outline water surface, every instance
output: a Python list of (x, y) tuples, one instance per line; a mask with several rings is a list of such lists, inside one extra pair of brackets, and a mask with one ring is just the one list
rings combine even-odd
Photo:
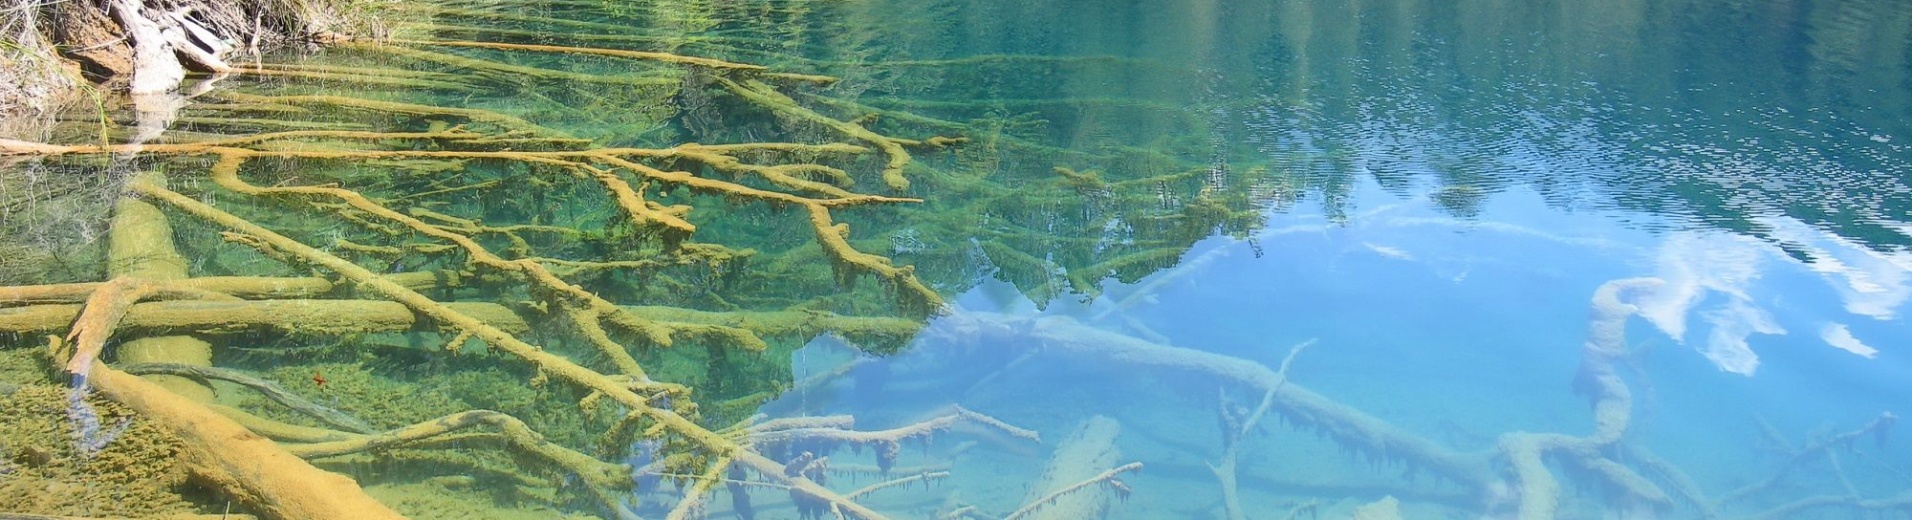
[[(1041, 434), (1040, 443), (973, 419), (932, 436), (862, 451), (826, 444), (765, 447), (784, 463), (810, 448), (830, 457), (835, 490), (927, 471), (937, 482), (874, 492), (859, 501), (899, 518), (1002, 517), (1053, 490), (1134, 461), (1143, 469), (1092, 483), (1043, 513), (1070, 518), (1344, 518), (1391, 497), (1403, 518), (1835, 518), (1903, 514), (1912, 506), (1912, 450), (1888, 433), (1912, 394), (1905, 306), (1912, 284), (1912, 5), (1902, 1), (1414, 2), (1132, 0), (1117, 2), (871, 0), (858, 2), (554, 2), (493, 15), (440, 11), (431, 28), (400, 28), (433, 37), (670, 51), (840, 78), (836, 83), (785, 87), (797, 103), (895, 137), (963, 136), (968, 143), (916, 154), (908, 203), (838, 211), (855, 246), (908, 265), (950, 305), (906, 334), (812, 333), (774, 339), (763, 355), (646, 348), (639, 356), (660, 378), (692, 384), (713, 428), (748, 417), (854, 416), (856, 430), (886, 430), (968, 409)], [(663, 80), (632, 88), (477, 72), (444, 61), (361, 48), (297, 58), (308, 64), (444, 71), (483, 88), (457, 93), (292, 79), (236, 79), (229, 88), (247, 92), (344, 94), (498, 110), (610, 146), (842, 140), (816, 123), (745, 108), (699, 73), (585, 57), (435, 48), (430, 51), (532, 66)], [(817, 253), (808, 228), (777, 207), (727, 205), (724, 196), (651, 189), (658, 201), (692, 204), (698, 239), (760, 254), (735, 272), (666, 269), (662, 277), (591, 275), (584, 284), (619, 304), (912, 318), (875, 279), (846, 287)], [(433, 210), (498, 222), (594, 227), (614, 216), (587, 184), (448, 198)], [(468, 361), (412, 361), (439, 339), (412, 334), (342, 340), (404, 354), (319, 357), (403, 381), (434, 370), (520, 373)], [(705, 510), (711, 518), (825, 516), (775, 490), (718, 489)], [(254, 178), (295, 184), (302, 173), (350, 181), (404, 170), (290, 160), (248, 167)], [(200, 256), (200, 274), (299, 274), (255, 254)], [(579, 258), (618, 257), (614, 232), (533, 244)], [(594, 422), (549, 407), (533, 425), (566, 442), (592, 438)], [(682, 491), (665, 485), (629, 497), (634, 512), (662, 518)], [(261, 203), (225, 199), (243, 214), (309, 228)], [(453, 267), (449, 260), (403, 256), (381, 267), (391, 271)], [(472, 179), (517, 179), (539, 172), (478, 163)], [(369, 235), (365, 230), (339, 223), (302, 230), (319, 239)], [(508, 302), (537, 294), (488, 290), (457, 293), (460, 299)], [(233, 198), (178, 172), (174, 184), (208, 198)], [(212, 251), (217, 236), (181, 237), (182, 248)], [(379, 180), (365, 190), (405, 199), (397, 183)], [(480, 386), (457, 398), (501, 408)], [(656, 447), (639, 443), (625, 455), (640, 467)], [(244, 354), (226, 360), (269, 368), (276, 362)], [(1521, 443), (1543, 437), (1557, 443), (1526, 453)], [(879, 166), (867, 161), (844, 166), (861, 177)], [(426, 128), (416, 119), (382, 129)]]

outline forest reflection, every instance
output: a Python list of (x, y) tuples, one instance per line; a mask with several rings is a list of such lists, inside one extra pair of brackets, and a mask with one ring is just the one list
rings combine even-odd
[[(1226, 184), (1259, 202), (1232, 210), (1275, 207), (1302, 197), (1320, 197), (1331, 214), (1346, 217), (1355, 177), (1367, 176), (1402, 195), (1426, 195), (1458, 217), (1477, 217), (1486, 198), (1516, 187), (1532, 189), (1560, 208), (1606, 208), (1664, 216), (1679, 226), (1716, 227), (1778, 241), (1754, 221), (1761, 216), (1789, 216), (1876, 249), (1891, 250), (1912, 244), (1907, 228), (1912, 102), (1905, 94), (1912, 80), (1912, 12), (1897, 2), (1632, 1), (1597, 5), (1554, 1), (1219, 2), (1206, 0), (1127, 2), (964, 2), (899, 0), (879, 9), (842, 8), (851, 30), (786, 25), (748, 28), (782, 33), (771, 37), (839, 76), (869, 104), (962, 121), (994, 117), (1005, 130), (1065, 150), (1147, 149), (1182, 166), (1207, 166), (1205, 182), (1182, 186), (1185, 201)], [(1045, 212), (1046, 225), (1098, 236), (1112, 222), (1073, 207)], [(987, 174), (1050, 179), (1050, 164), (999, 157)], [(1061, 269), (1088, 268), (1098, 261), (1061, 256)], [(1121, 169), (1105, 162), (1075, 168)]]

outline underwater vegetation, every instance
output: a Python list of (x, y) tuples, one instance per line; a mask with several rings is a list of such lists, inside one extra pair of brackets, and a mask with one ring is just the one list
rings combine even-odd
[[(864, 207), (919, 203), (910, 196), (859, 193), (859, 186), (904, 195), (912, 188), (913, 156), (964, 144), (964, 136), (892, 137), (799, 103), (789, 93), (836, 80), (723, 60), (610, 48), (422, 38), (346, 44), (342, 49), (443, 65), (449, 72), (265, 63), (235, 69), (235, 74), (447, 91), (454, 98), (487, 82), (529, 93), (548, 80), (587, 85), (543, 92), (585, 96), (612, 84), (616, 114), (584, 109), (562, 115), (627, 118), (625, 125), (651, 130), (671, 119), (750, 117), (810, 129), (824, 139), (643, 147), (616, 133), (583, 138), (500, 110), (309, 92), (299, 82), (200, 91), (136, 116), (140, 131), (119, 144), (0, 141), (0, 153), (37, 167), (91, 170), (125, 182), (103, 244), (104, 281), (7, 287), (3, 322), (17, 352), (37, 352), (53, 370), (19, 393), (23, 399), (54, 391), (45, 383), (65, 380), (76, 453), (41, 457), (47, 438), (9, 438), (36, 467), (57, 468), (137, 439), (161, 437), (179, 454), (163, 461), (186, 479), (159, 479), (172, 505), (213, 492), (221, 506), (269, 518), (370, 518), (456, 514), (435, 501), (381, 501), (344, 473), (401, 474), (429, 464), (463, 467), (486, 478), (438, 474), (424, 483), (456, 496), (491, 493), (507, 513), (519, 502), (544, 502), (618, 518), (637, 517), (631, 491), (640, 483), (670, 480), (685, 490), (663, 513), (672, 518), (695, 516), (718, 483), (783, 489), (806, 516), (882, 517), (857, 497), (938, 477), (927, 472), (847, 493), (823, 486), (828, 454), (844, 447), (871, 448), (886, 474), (903, 442), (924, 440), (962, 421), (1034, 440), (1037, 435), (967, 409), (892, 430), (858, 431), (846, 420), (736, 422), (789, 378), (750, 373), (765, 352), (826, 332), (878, 351), (894, 350), (946, 305), (912, 270), (852, 243), (853, 230), (836, 215)], [(549, 57), (587, 56), (620, 73), (589, 73), (527, 65)], [(699, 221), (728, 213), (760, 230), (748, 234), (701, 231)], [(102, 396), (141, 419), (109, 421), (83, 404)], [(24, 512), (87, 513), (90, 508), (31, 501)], [(763, 237), (757, 248), (697, 240), (706, 235)], [(1056, 496), (1119, 481), (1111, 473)], [(553, 481), (531, 477), (518, 463), (544, 468)], [(776, 290), (782, 278), (820, 278)], [(297, 367), (269, 368), (289, 354)], [(807, 249), (787, 239), (809, 235)]]
[[(1006, 385), (998, 375), (1038, 361), (1084, 367), (1153, 391), (1156, 378), (1197, 377), (1217, 392), (1187, 398), (1215, 423), (1174, 426), (1181, 447), (1206, 468), (1200, 485), (1226, 518), (1410, 518), (1403, 510), (1530, 520), (1610, 515), (1781, 518), (1824, 509), (1904, 511), (1912, 497), (1812, 492), (1792, 480), (1846, 476), (1838, 458), (1857, 441), (1886, 442), (1893, 414), (1796, 444), (1772, 433), (1787, 462), (1756, 484), (1709, 495), (1683, 470), (1629, 439), (1636, 413), (1625, 332), (1638, 300), (1663, 284), (1655, 278), (1614, 279), (1595, 290), (1572, 388), (1590, 404), (1590, 432), (1498, 432), (1487, 449), (1467, 452), (1288, 380), (1293, 362), (1326, 345), (1296, 344), (1278, 366), (1174, 344), (1123, 314), (1205, 259), (1184, 257), (1196, 242), (1218, 233), (1252, 243), (1266, 213), (1296, 203), (1306, 182), (1279, 158), (1239, 158), (1204, 138), (1209, 121), (1180, 107), (1120, 98), (1015, 98), (962, 102), (957, 95), (908, 97), (941, 84), (992, 84), (1010, 91), (1063, 71), (1161, 72), (1167, 65), (1119, 58), (1004, 55), (850, 63), (814, 55), (802, 43), (856, 34), (750, 34), (725, 20), (760, 19), (792, 31), (836, 13), (808, 2), (631, 4), (548, 0), (405, 5), (390, 40), (342, 42), (320, 59), (284, 56), (247, 65), (112, 128), (67, 128), (35, 140), (0, 140), (0, 158), (12, 172), (84, 172), (110, 180), (108, 232), (58, 268), (0, 263), (0, 479), (0, 512), (60, 515), (245, 514), (263, 518), (1118, 518), (1152, 464), (1117, 447), (1129, 425), (1104, 414), (1044, 432), (957, 403), (903, 418), (811, 413), (776, 402), (848, 382), (886, 391), (958, 380), (970, 392)], [(1374, 465), (1407, 473), (1399, 482), (1274, 504), (1246, 497), (1253, 452), (1276, 426), (1313, 433)], [(997, 279), (1042, 308), (1162, 273), (1092, 317), (1001, 314), (953, 306), (947, 298)], [(948, 493), (967, 451), (1033, 453), (1039, 476), (991, 496)], [(812, 341), (842, 342), (863, 358), (796, 379), (787, 358)], [(867, 360), (906, 350), (998, 363), (949, 363), (919, 373), (874, 371)], [(1150, 128), (1159, 140), (1102, 134), (1107, 127)], [(1457, 187), (1441, 194), (1453, 204), (1477, 195)]]

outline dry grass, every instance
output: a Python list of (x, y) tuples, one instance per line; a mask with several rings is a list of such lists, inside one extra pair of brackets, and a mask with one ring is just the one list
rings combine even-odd
[[(147, 6), (162, 5), (170, 11), (191, 6), (190, 17), (228, 39), (240, 57), (291, 44), (327, 43), (343, 36), (377, 38), (386, 32), (378, 17), (388, 0), (269, 0), (245, 2), (229, 2), (214, 0), (147, 0)], [(51, 40), (52, 8), (61, 3), (79, 0), (0, 0), (0, 135), (33, 138), (7, 126), (22, 119), (53, 112), (70, 103), (87, 98), (84, 88), (91, 85), (58, 56), (59, 42)]]
[(0, 120), (11, 120), (24, 116), (45, 113), (72, 99), (83, 84), (74, 73), (63, 68), (58, 60), (52, 58), (54, 47), (41, 30), (39, 11), (44, 5), (44, 0), (0, 0), (0, 51)]

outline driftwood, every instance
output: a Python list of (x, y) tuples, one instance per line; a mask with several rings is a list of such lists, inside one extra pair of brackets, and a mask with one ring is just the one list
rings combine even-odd
[(231, 66), (223, 59), (223, 55), (233, 49), (221, 37), (188, 17), (192, 11), (190, 7), (179, 10), (161, 13), (156, 22), (167, 28), (164, 32), (168, 42), (179, 55), (188, 59), (188, 65), (197, 70), (214, 73), (224, 73), (231, 70)]
[(191, 10), (163, 11), (149, 11), (137, 0), (109, 0), (107, 7), (133, 45), (132, 70), (129, 92), (135, 95), (159, 94), (172, 91), (184, 80), (188, 66), (204, 72), (223, 73), (232, 70), (222, 57), (233, 48), (219, 35), (190, 18)]
[(176, 88), (184, 78), (186, 72), (184, 66), (177, 60), (171, 40), (163, 26), (145, 15), (139, 2), (135, 0), (110, 0), (110, 9), (134, 45), (133, 77), (129, 86), (129, 92), (136, 95), (164, 93)]

